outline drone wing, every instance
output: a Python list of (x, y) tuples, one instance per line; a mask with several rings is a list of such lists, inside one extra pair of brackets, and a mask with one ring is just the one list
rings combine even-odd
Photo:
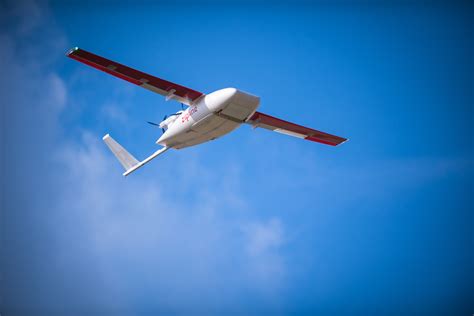
[(161, 79), (134, 69), (116, 62), (107, 59), (76, 47), (68, 51), (67, 56), (71, 58), (125, 80), (166, 97), (166, 100), (173, 99), (185, 104), (190, 105), (204, 94), (189, 88)]
[(255, 112), (247, 121), (247, 123), (252, 125), (255, 127), (260, 127), (284, 134), (312, 141), (334, 146), (338, 145), (346, 141), (347, 139), (302, 126), (286, 121), (282, 120), (266, 114), (258, 112)]

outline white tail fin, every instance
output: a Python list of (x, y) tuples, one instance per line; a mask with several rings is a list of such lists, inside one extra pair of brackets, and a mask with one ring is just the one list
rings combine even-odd
[(118, 143), (108, 134), (103, 137), (104, 141), (109, 148), (119, 161), (125, 169), (126, 170), (130, 169), (131, 168), (135, 165), (139, 163), (139, 161)]
[(122, 174), (125, 176), (136, 170), (156, 157), (170, 148), (164, 147), (158, 150), (150, 156), (143, 161), (139, 161), (124, 148), (118, 143), (108, 134), (103, 137), (103, 139), (106, 144), (122, 165), (126, 171)]

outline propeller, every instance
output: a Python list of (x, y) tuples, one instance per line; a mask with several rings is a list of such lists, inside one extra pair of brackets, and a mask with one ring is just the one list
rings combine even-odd
[[(160, 124), (154, 122), (148, 121), (147, 122), (147, 123), (154, 126), (161, 127)], [(163, 121), (167, 119), (169, 117), (178, 115), (177, 113), (173, 113), (175, 114), (166, 115), (163, 117)], [(161, 128), (163, 133), (165, 132), (165, 129), (163, 128)]]
[[(149, 121), (146, 122), (149, 124), (155, 126), (160, 127), (160, 125), (156, 123)], [(165, 131), (164, 128), (160, 128), (162, 129), (162, 133), (166, 132)], [(165, 117), (166, 119), (166, 116)]]
[(159, 127), (160, 125), (156, 123), (148, 121), (146, 122), (152, 125), (157, 126)]

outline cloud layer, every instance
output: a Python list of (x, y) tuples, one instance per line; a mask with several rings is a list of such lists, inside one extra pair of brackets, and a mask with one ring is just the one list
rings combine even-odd
[[(18, 235), (8, 227), (36, 230), (41, 237), (35, 241), (30, 233), (24, 234), (18, 242), (25, 245), (25, 255), (32, 257), (39, 251), (48, 266), (36, 265), (30, 271), (17, 265), (22, 259), (12, 254), (19, 244), (9, 244), (4, 250), (11, 258), (5, 262), (6, 285), (16, 284), (16, 288), (10, 288), (4, 299), (7, 310), (87, 310), (91, 311), (110, 310), (128, 311), (139, 306), (145, 310), (166, 309), (177, 311), (197, 309), (210, 310), (234, 306), (237, 299), (251, 295), (265, 299), (278, 295), (286, 268), (282, 259), (281, 247), (285, 238), (283, 225), (277, 217), (259, 219), (251, 205), (239, 197), (240, 167), (226, 166), (226, 173), (219, 169), (207, 170), (199, 165), (199, 156), (185, 168), (175, 168), (175, 161), (164, 167), (159, 177), (149, 176), (122, 178), (118, 165), (100, 141), (100, 136), (84, 127), (71, 137), (62, 121), (75, 121), (75, 115), (81, 115), (71, 101), (75, 94), (68, 90), (68, 83), (53, 70), (63, 57), (56, 48), (67, 42), (65, 36), (50, 22), (48, 10), (32, 2), (25, 6), (8, 5), (1, 18), (17, 21), (1, 32), (1, 68), (12, 76), (2, 76), (1, 91), (4, 113), (2, 157), (6, 163), (3, 171), (4, 183), (11, 183), (4, 191), (4, 222), (7, 239)], [(121, 105), (118, 99), (93, 105), (96, 112), (109, 119), (125, 121), (126, 117), (119, 111)], [(192, 198), (180, 200), (166, 194), (180, 187), (189, 175), (194, 175), (187, 185), (192, 191)], [(18, 284), (24, 273), (32, 276), (30, 286)], [(39, 52), (50, 52), (46, 59), (38, 57)], [(74, 83), (81, 74), (71, 74), (70, 79)], [(33, 40), (42, 31), (42, 42)], [(222, 297), (219, 301), (213, 300), (217, 293)]]
[[(324, 106), (317, 108), (322, 121), (348, 123), (352, 140), (338, 149), (319, 147), (265, 131), (237, 130), (221, 141), (182, 151), (170, 151), (129, 178), (122, 178), (120, 166), (100, 139), (108, 131), (140, 158), (151, 152), (159, 130), (143, 129), (144, 119), (156, 120), (158, 109), (135, 103), (157, 103), (155, 95), (138, 94), (135, 87), (109, 77), (63, 57), (69, 40), (46, 4), (33, 2), (0, 4), (0, 68), (2, 199), (1, 309), (18, 314), (135, 314), (158, 313), (261, 314), (299, 311), (326, 314), (364, 314), (371, 311), (413, 313), (431, 311), (447, 311), (469, 308), (469, 293), (471, 230), (470, 212), (472, 177), (471, 149), (453, 142), (447, 150), (436, 142), (455, 140), (466, 130), (462, 114), (468, 106), (460, 101), (455, 111), (449, 102), (429, 106), (429, 115), (420, 115), (428, 106), (417, 107), (423, 101), (449, 99), (458, 95), (457, 70), (465, 66), (434, 55), (426, 63), (422, 51), (434, 51), (402, 32), (387, 37), (400, 26), (398, 19), (403, 18), (419, 31), (434, 23), (433, 38), (455, 40), (456, 30), (437, 32), (450, 23), (440, 21), (437, 14), (396, 14), (390, 11), (337, 10), (318, 15), (319, 10), (290, 13), (263, 9), (247, 15), (246, 10), (224, 10), (214, 22), (200, 26), (199, 35), (237, 31), (247, 45), (251, 39), (259, 50), (236, 52), (236, 59), (228, 63), (219, 50), (234, 37), (228, 37), (194, 56), (202, 61), (219, 59), (209, 71), (210, 78), (222, 72), (222, 64), (230, 65), (236, 81), (266, 93), (265, 111), (282, 111), (309, 123), (317, 117), (289, 104), (308, 104), (300, 95), (290, 93), (274, 94), (273, 77), (286, 77), (291, 91), (312, 90), (315, 82), (323, 87), (317, 95)], [(166, 49), (179, 56), (167, 59), (176, 67), (186, 53), (181, 44), (195, 26), (192, 14), (175, 8), (189, 23), (177, 22), (165, 9), (156, 27), (176, 27)], [(411, 73), (407, 61), (428, 69), (450, 71), (444, 80), (430, 81), (432, 74)], [(250, 68), (239, 74), (235, 62), (248, 53)], [(134, 16), (138, 26), (153, 33), (142, 25), (144, 10)], [(127, 8), (114, 12), (114, 17), (131, 16)], [(320, 77), (302, 69), (318, 69), (326, 73)], [(93, 15), (79, 12), (71, 17), (93, 19)], [(394, 55), (392, 47), (405, 47), (407, 52)], [(450, 128), (438, 131), (440, 117)], [(400, 83), (409, 75), (411, 80), (408, 89)], [(371, 25), (383, 25), (377, 32), (365, 29)], [(97, 14), (95, 27), (108, 17)], [(403, 90), (413, 94), (396, 99)], [(443, 90), (452, 78), (454, 88)], [(433, 93), (438, 84), (445, 93)], [(421, 143), (436, 134), (436, 141)], [(270, 22), (258, 33), (262, 21)], [(255, 76), (252, 83), (241, 78)], [(242, 19), (250, 23), (243, 30)], [(111, 33), (104, 23), (103, 33)], [(266, 68), (259, 78), (260, 67)]]

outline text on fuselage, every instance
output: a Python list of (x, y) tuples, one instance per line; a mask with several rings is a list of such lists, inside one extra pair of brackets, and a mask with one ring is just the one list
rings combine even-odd
[(194, 106), (189, 109), (188, 110), (187, 112), (183, 114), (181, 119), (182, 123), (189, 121), (190, 116), (197, 112), (197, 106)]

